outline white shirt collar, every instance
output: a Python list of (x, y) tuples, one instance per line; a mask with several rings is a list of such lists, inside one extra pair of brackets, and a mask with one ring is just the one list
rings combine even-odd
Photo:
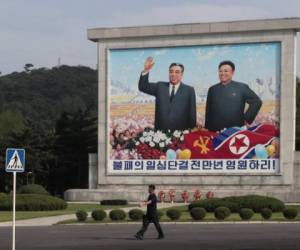
[[(180, 87), (181, 83), (182, 82), (179, 83), (173, 86), (175, 86), (175, 91), (174, 96), (177, 92), (179, 87)], [(169, 94), (171, 95), (173, 84), (169, 83)]]

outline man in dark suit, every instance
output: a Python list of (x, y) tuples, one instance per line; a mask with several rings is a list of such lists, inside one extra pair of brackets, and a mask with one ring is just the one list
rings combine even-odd
[(147, 205), (147, 209), (146, 214), (143, 219), (143, 224), (141, 229), (135, 234), (135, 238), (141, 240), (143, 239), (143, 236), (151, 222), (154, 223), (156, 229), (158, 233), (158, 235), (157, 239), (162, 239), (164, 238), (164, 234), (161, 227), (159, 223), (159, 220), (157, 214), (157, 198), (154, 191), (155, 191), (155, 186), (153, 185), (149, 185), (148, 190), (149, 194), (148, 199), (140, 204), (141, 207)]
[(169, 82), (165, 82), (149, 83), (149, 73), (154, 64), (152, 57), (148, 57), (144, 65), (144, 70), (141, 75), (139, 81), (139, 90), (145, 93), (152, 95), (156, 97), (155, 104), (155, 129), (162, 130), (184, 130), (194, 128), (196, 125), (196, 102), (195, 91), (193, 87), (186, 85), (182, 82), (184, 68), (183, 64), (173, 63), (169, 66)]
[[(209, 131), (219, 131), (225, 128), (238, 126), (239, 127), (250, 124), (253, 122), (261, 107), (262, 103), (261, 99), (247, 86), (249, 85), (239, 82), (233, 81), (232, 79), (235, 69), (234, 63), (230, 61), (224, 61), (219, 64), (219, 76), (220, 82), (214, 85), (209, 88), (206, 103), (205, 126)], [(245, 111), (246, 102), (248, 106), (247, 110)]]

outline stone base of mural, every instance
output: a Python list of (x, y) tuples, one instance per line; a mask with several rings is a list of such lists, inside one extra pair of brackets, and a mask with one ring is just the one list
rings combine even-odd
[[(175, 202), (182, 202), (181, 193), (185, 190), (187, 190), (189, 194), (189, 201), (192, 201), (195, 190), (199, 189), (201, 192), (201, 199), (204, 199), (208, 191), (212, 191), (215, 197), (235, 196), (251, 194), (255, 194), (268, 196), (275, 197), (285, 202), (300, 202), (300, 190), (290, 192), (288, 187), (269, 187), (265, 188), (259, 187), (252, 187), (248, 189), (244, 187), (238, 187), (238, 186), (229, 188), (219, 187), (183, 186), (168, 186), (158, 185), (156, 188), (156, 194), (161, 190), (165, 192), (165, 200), (168, 201), (169, 199), (168, 193), (170, 189), (174, 189), (176, 191)], [(65, 192), (65, 200), (70, 201), (100, 201), (106, 199), (125, 199), (129, 202), (139, 202), (143, 200), (147, 197), (147, 185), (133, 186), (118, 185), (113, 187), (111, 186), (99, 186), (99, 189), (70, 189)]]
[[(186, 189), (189, 193), (189, 200), (193, 200), (193, 196), (196, 189), (200, 190), (201, 194), (201, 199), (205, 198), (206, 193), (210, 191), (214, 192), (215, 197), (236, 196), (240, 195), (255, 194), (270, 196), (275, 197), (285, 202), (300, 202), (300, 152), (295, 152), (294, 159), (294, 171), (293, 176), (294, 176), (292, 185), (211, 185), (197, 185), (193, 184), (187, 185), (179, 184), (177, 185), (153, 183), (156, 185), (156, 193), (162, 190), (165, 194), (166, 200), (169, 200), (168, 192), (173, 188), (176, 192), (175, 201), (182, 201), (181, 194)], [(134, 184), (112, 185), (114, 184), (99, 185), (97, 177), (98, 175), (97, 154), (90, 154), (89, 157), (90, 161), (89, 168), (90, 177), (89, 184), (89, 189), (70, 189), (65, 192), (65, 199), (68, 201), (100, 201), (106, 199), (125, 199), (131, 202), (139, 202), (143, 200), (147, 197), (147, 191), (148, 187), (147, 184)], [(122, 183), (122, 178), (120, 178), (120, 183)]]

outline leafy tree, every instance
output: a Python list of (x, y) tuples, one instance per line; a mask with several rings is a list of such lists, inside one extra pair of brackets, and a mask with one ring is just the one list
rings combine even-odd
[[(88, 157), (87, 152), (96, 152), (97, 141), (96, 126), (96, 118), (84, 117), (88, 113), (82, 112), (81, 117), (77, 110), (88, 110), (90, 114), (95, 114), (97, 109), (97, 71), (84, 66), (72, 67), (64, 65), (50, 69), (44, 68), (32, 69), (33, 65), (27, 65), (25, 71), (0, 76), (0, 188), (0, 192), (11, 190), (11, 175), (4, 172), (5, 150), (9, 147), (15, 147), (26, 148), (26, 173), (19, 175), (18, 180), (19, 184), (27, 184), (27, 173), (32, 172), (33, 182), (40, 184), (53, 192), (61, 192), (70, 187), (87, 187), (87, 173)], [(65, 146), (70, 146), (65, 159), (64, 155), (65, 151), (60, 153), (58, 148), (64, 146), (64, 131), (71, 142)], [(64, 113), (69, 115), (65, 123), (61, 120)], [(89, 120), (93, 123), (93, 128), (83, 124)], [(68, 182), (64, 183), (64, 178), (70, 175)], [(77, 140), (73, 146), (72, 139)], [(62, 177), (62, 180), (53, 177)], [(72, 151), (77, 157), (73, 156)], [(58, 126), (56, 124), (59, 119)], [(81, 140), (84, 144), (80, 144)]]
[[(47, 131), (42, 132), (35, 128), (30, 124), (26, 124), (25, 129), (11, 133), (6, 139), (3, 149), (1, 149), (1, 155), (5, 155), (5, 148), (21, 148), (25, 149), (26, 153), (26, 157), (25, 172), (19, 175), (18, 182), (21, 186), (21, 184), (27, 184), (28, 178), (27, 174), (32, 172), (33, 181), (38, 183), (44, 186), (44, 187), (48, 187), (49, 172), (50, 164), (55, 161), (55, 155), (53, 154), (54, 142), (55, 142), (54, 133), (50, 131), (46, 132)], [(8, 191), (7, 189), (12, 185), (11, 178), (7, 178), (2, 180), (2, 184), (1, 189)], [(4, 159), (2, 159), (2, 168), (4, 173)], [(4, 176), (9, 177), (5, 173)]]
[(30, 72), (31, 68), (35, 66), (34, 65), (30, 63), (27, 63), (27, 65), (26, 63), (24, 67), (25, 71), (26, 72)]
[(52, 184), (51, 188), (54, 193), (61, 193), (69, 188), (88, 188), (88, 154), (91, 153), (96, 152), (97, 146), (97, 119), (94, 113), (89, 108), (83, 111), (79, 109), (76, 113), (63, 113), (61, 117), (57, 122), (56, 127), (56, 131), (55, 154), (57, 157), (55, 166), (51, 170), (51, 180), (55, 180)]

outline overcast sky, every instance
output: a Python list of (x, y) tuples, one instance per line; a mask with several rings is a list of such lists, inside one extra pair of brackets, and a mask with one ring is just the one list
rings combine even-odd
[[(170, 1), (158, 0), (89, 0), (85, 1), (81, 0), (0, 0), (0, 71), (5, 74), (15, 71), (22, 71), (25, 63), (32, 63), (36, 67), (46, 67), (50, 68), (57, 65), (59, 57), (62, 64), (73, 65), (85, 65), (94, 68), (97, 62), (96, 53), (96, 44), (87, 40), (87, 29), (91, 28), (170, 24), (176, 23), (207, 22), (241, 20), (274, 18), (295, 17), (300, 17), (300, 0), (190, 0), (174, 0)], [(297, 60), (300, 60), (300, 47), (298, 42)], [(297, 71), (300, 74), (300, 66), (298, 62)]]

